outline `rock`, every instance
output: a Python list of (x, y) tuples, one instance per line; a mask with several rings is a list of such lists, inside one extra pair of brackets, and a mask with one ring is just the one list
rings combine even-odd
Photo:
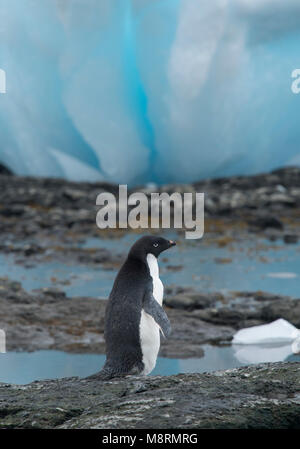
[(261, 315), (262, 319), (266, 321), (266, 322), (270, 322), (275, 320), (279, 318), (283, 318), (291, 323), (298, 328), (300, 328), (300, 300), (294, 300), (287, 298), (279, 300), (270, 303), (262, 308)]
[[(7, 350), (19, 350), (30, 351), (42, 349), (56, 349), (70, 352), (105, 353), (104, 330), (104, 320), (106, 300), (84, 297), (68, 298), (63, 291), (56, 288), (47, 288), (26, 292), (19, 283), (0, 277), (0, 327), (7, 332)], [(233, 292), (228, 297), (218, 293), (203, 294), (195, 292), (192, 288), (167, 288), (167, 292), (174, 292), (178, 294), (165, 297), (165, 307), (172, 325), (172, 333), (170, 338), (161, 340), (161, 356), (180, 358), (204, 356), (201, 345), (208, 343), (217, 344), (230, 341), (237, 329), (254, 325), (265, 324), (282, 317), (300, 329), (300, 300), (264, 292)]]
[(285, 234), (283, 237), (284, 242), (288, 244), (293, 244), (298, 243), (299, 237), (298, 235), (292, 234)]
[(13, 175), (13, 173), (9, 168), (4, 165), (5, 164), (0, 163), (0, 175), (5, 175), (5, 176), (9, 175)]
[[(46, 288), (35, 290), (35, 293), (37, 293), (41, 292), (44, 296), (46, 301), (49, 302), (53, 302), (63, 300), (67, 297), (66, 296), (65, 292), (56, 288), (48, 288), (49, 287)], [(49, 297), (49, 301), (48, 299)]]
[(202, 293), (186, 293), (184, 294), (177, 294), (176, 296), (166, 297), (164, 301), (164, 304), (169, 307), (177, 309), (187, 309), (191, 310), (198, 309), (203, 309), (209, 307), (213, 307), (217, 301), (221, 301), (223, 299), (223, 295), (214, 293), (200, 294)]
[(194, 303), (193, 299), (188, 296), (180, 295), (172, 297), (167, 297), (164, 302), (166, 306), (178, 309), (190, 309), (194, 308)]
[[(0, 326), (6, 333), (7, 350), (17, 350), (32, 351), (42, 349), (56, 349), (70, 352), (105, 353), (104, 330), (104, 319), (106, 304), (106, 300), (85, 297), (83, 298), (78, 297), (68, 298), (63, 291), (56, 288), (46, 288), (34, 290), (30, 294), (25, 291), (20, 284), (1, 278), (0, 283)], [(216, 343), (220, 341), (229, 341), (236, 330), (229, 325), (218, 325), (204, 321), (193, 311), (182, 311), (182, 304), (179, 310), (172, 308), (166, 309), (172, 324), (172, 336), (168, 339), (162, 339), (161, 350), (161, 356), (181, 358), (192, 357), (203, 357), (202, 343)], [(191, 293), (192, 309), (202, 307), (218, 299), (218, 294), (208, 296)]]
[(254, 365), (236, 369), (200, 374), (181, 374), (174, 376), (127, 377), (101, 382), (92, 379), (66, 378), (55, 380), (36, 381), (28, 385), (12, 385), (0, 383), (0, 428), (5, 429), (27, 428), (74, 429), (88, 429), (92, 428), (105, 429), (178, 429), (203, 429), (299, 429), (300, 389), (299, 363), (280, 363)]
[[(0, 176), (0, 244), (13, 235), (15, 239), (23, 240), (29, 237), (35, 240), (37, 244), (50, 236), (55, 236), (56, 240), (68, 239), (71, 231), (74, 242), (79, 239), (99, 235), (99, 231), (95, 225), (95, 220), (98, 209), (96, 205), (96, 198), (98, 194), (104, 191), (118, 195), (118, 185), (106, 183), (73, 182), (63, 179), (10, 176)], [(289, 233), (289, 226), (300, 221), (295, 212), (300, 206), (299, 167), (288, 167), (272, 173), (267, 173), (251, 176), (236, 176), (225, 178), (203, 180), (192, 184), (170, 184), (162, 186), (156, 185), (149, 186), (145, 185), (129, 189), (128, 194), (138, 191), (143, 191), (149, 196), (152, 192), (181, 193), (205, 192), (205, 214), (215, 220), (218, 232), (228, 231), (228, 225), (237, 224), (239, 232), (247, 233), (248, 229), (244, 226), (246, 222), (250, 223), (250, 230), (259, 231), (264, 231), (271, 229), (283, 232), (283, 219), (289, 218), (289, 222), (285, 221), (286, 233)], [(102, 231), (106, 235), (113, 235), (112, 230)], [(121, 230), (114, 230), (115, 235), (123, 234)], [(171, 214), (175, 210), (171, 206)], [(261, 210), (265, 216), (261, 218)]]
[(214, 309), (207, 309), (198, 312), (198, 316), (203, 320), (209, 322), (219, 325), (227, 325), (236, 326), (240, 324), (243, 328), (243, 321), (247, 319), (254, 318), (252, 312), (251, 317), (249, 312), (238, 309), (234, 309), (227, 307), (222, 307)]
[(279, 193), (275, 193), (271, 195), (270, 194), (269, 199), (270, 203), (280, 203), (285, 204), (290, 206), (294, 206), (296, 203), (295, 199), (290, 196), (288, 195), (290, 194)]
[(262, 230), (264, 230), (268, 228), (272, 228), (282, 230), (284, 226), (283, 225), (283, 224), (278, 218), (270, 216), (266, 216), (264, 217), (257, 217), (248, 221), (249, 225), (258, 228)]
[[(283, 296), (261, 291), (256, 291), (253, 296), (256, 301), (260, 301), (262, 302), (267, 301), (271, 301), (281, 299), (283, 299)], [(286, 298), (288, 298), (287, 296)]]

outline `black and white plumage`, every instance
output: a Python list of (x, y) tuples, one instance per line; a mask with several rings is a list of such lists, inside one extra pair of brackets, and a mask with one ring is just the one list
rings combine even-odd
[(132, 247), (125, 262), (118, 273), (108, 300), (105, 319), (106, 360), (104, 367), (98, 374), (91, 376), (106, 379), (118, 376), (133, 374), (149, 374), (155, 366), (160, 344), (160, 331), (164, 337), (168, 337), (171, 331), (171, 326), (167, 316), (162, 307), (163, 295), (163, 285), (159, 277), (159, 270), (157, 260), (160, 253), (175, 245), (175, 241), (153, 236), (143, 236)]

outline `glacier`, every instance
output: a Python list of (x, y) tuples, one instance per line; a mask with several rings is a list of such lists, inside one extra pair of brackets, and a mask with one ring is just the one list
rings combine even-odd
[(0, 161), (17, 174), (63, 177), (74, 180), (107, 181), (134, 185), (147, 182), (163, 183), (192, 181), (206, 177), (256, 173), (287, 165), (300, 165), (300, 129), (298, 116), (300, 97), (291, 91), (293, 71), (299, 67), (300, 27), (300, 0), (164, 0), (0, 0), (0, 69), (6, 80), (6, 92), (0, 91)]

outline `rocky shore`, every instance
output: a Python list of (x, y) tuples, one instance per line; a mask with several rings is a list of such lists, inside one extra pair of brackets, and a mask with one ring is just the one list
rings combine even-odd
[(92, 428), (103, 429), (137, 429), (141, 428), (152, 429), (208, 429), (300, 429), (300, 386), (299, 363), (270, 363), (211, 373), (195, 374), (183, 374), (165, 377), (127, 377), (99, 383), (99, 381), (75, 378), (66, 378), (57, 380), (37, 381), (25, 386), (12, 385), (0, 383), (0, 428), (23, 428), (88, 429)]
[[(95, 224), (96, 210), (95, 199), (100, 192), (107, 191), (117, 195), (119, 186), (106, 183), (79, 183), (58, 179), (35, 178), (14, 176), (2, 170), (0, 177), (0, 254), (13, 255), (15, 263), (27, 268), (47, 261), (98, 266), (106, 270), (117, 270), (125, 257), (124, 253), (103, 248), (84, 248), (80, 244), (90, 237), (99, 237), (103, 240), (113, 241), (129, 231), (117, 230), (100, 231)], [(141, 186), (134, 189), (150, 195), (152, 191), (167, 192), (205, 192), (205, 242), (223, 247), (240, 238), (239, 244), (243, 245), (243, 240), (261, 234), (271, 240), (280, 239), (284, 245), (297, 242), (300, 231), (300, 168), (290, 167), (259, 175), (206, 180), (188, 185)], [(0, 327), (6, 331), (8, 350), (60, 349), (66, 351), (104, 353), (103, 329), (105, 301), (89, 297), (69, 297), (60, 289), (58, 282), (53, 282), (53, 288), (46, 288), (35, 291), (25, 291), (21, 284), (4, 277), (0, 282)], [(172, 339), (162, 342), (161, 355), (171, 357), (200, 357), (202, 353), (201, 343), (228, 344), (237, 329), (271, 321), (281, 317), (300, 327), (300, 301), (284, 296), (255, 291), (255, 286), (250, 292), (204, 293), (200, 291), (201, 281), (197, 291), (192, 288), (165, 288), (165, 305), (173, 326)], [(225, 259), (217, 259), (215, 263), (227, 263)], [(182, 269), (170, 265), (169, 269)]]
[[(49, 244), (64, 244), (93, 236), (113, 238), (123, 234), (124, 230), (105, 231), (97, 229), (95, 222), (97, 209), (96, 198), (98, 194), (105, 191), (118, 195), (118, 185), (106, 183), (79, 183), (58, 179), (23, 177), (0, 174), (0, 239), (1, 249), (5, 250), (7, 246), (13, 248), (17, 242), (27, 240), (37, 246), (28, 249), (27, 254), (37, 252), (42, 253)], [(174, 184), (161, 186), (153, 185), (136, 187), (128, 192), (141, 191), (150, 196), (152, 192), (205, 192), (205, 232), (213, 232), (227, 234), (263, 232), (271, 238), (283, 238), (286, 243), (293, 243), (299, 239), (300, 207), (300, 168), (290, 167), (255, 176), (240, 176), (207, 180), (190, 184)]]
[[(103, 248), (84, 248), (80, 244), (90, 237), (99, 237), (113, 241), (128, 231), (116, 230), (100, 231), (96, 225), (96, 197), (100, 192), (107, 191), (117, 195), (119, 186), (106, 183), (77, 183), (59, 179), (35, 178), (14, 176), (2, 170), (0, 177), (0, 253), (13, 255), (15, 262), (27, 268), (47, 261), (98, 266), (108, 270), (118, 269), (125, 257), (124, 253)], [(300, 168), (290, 167), (255, 176), (240, 176), (196, 182), (189, 185), (141, 186), (134, 189), (150, 195), (152, 191), (167, 192), (205, 192), (205, 242), (222, 247), (237, 239), (243, 240), (262, 234), (270, 240), (280, 239), (284, 244), (296, 243), (300, 234)], [(45, 348), (99, 352), (103, 352), (103, 322), (105, 302), (89, 298), (68, 298), (54, 281), (52, 289), (41, 290), (35, 293), (23, 290), (21, 285), (3, 278), (0, 282), (0, 295), (1, 325), (7, 332), (8, 349), (31, 350)], [(228, 342), (237, 328), (268, 322), (281, 316), (299, 327), (299, 301), (278, 295), (256, 292), (255, 287), (249, 292), (232, 292), (227, 296), (222, 293), (203, 294), (200, 290), (187, 289), (166, 289), (165, 304), (173, 324), (173, 339), (163, 343), (162, 354), (170, 356), (199, 355), (199, 344), (206, 342)], [(226, 263), (225, 259), (218, 259), (215, 263)], [(183, 268), (170, 266), (169, 270)]]
[[(6, 331), (7, 351), (30, 351), (42, 349), (53, 349), (80, 353), (105, 353), (105, 347), (103, 334), (106, 300), (84, 297), (67, 297), (64, 292), (54, 288), (46, 288), (30, 292), (25, 291), (19, 283), (0, 278), (0, 306), (1, 328)], [(300, 301), (288, 297), (260, 292), (238, 292), (225, 295), (219, 294), (202, 294), (189, 289), (181, 289), (181, 292), (173, 292), (170, 288), (165, 300), (166, 310), (172, 324), (172, 333), (169, 339), (162, 341), (160, 355), (165, 357), (186, 358), (203, 356), (202, 345), (207, 343), (220, 345), (229, 344), (235, 332), (241, 328), (270, 322), (278, 318), (284, 318), (300, 329)]]

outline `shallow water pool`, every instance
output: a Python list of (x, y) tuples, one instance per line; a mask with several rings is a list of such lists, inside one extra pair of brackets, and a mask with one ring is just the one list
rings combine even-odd
[[(255, 291), (260, 290), (300, 298), (299, 282), (300, 272), (300, 244), (288, 245), (281, 242), (270, 242), (264, 239), (252, 239), (240, 241), (235, 241), (223, 247), (204, 241), (189, 241), (181, 239), (172, 232), (164, 234), (168, 238), (177, 239), (178, 245), (160, 256), (160, 276), (165, 286), (178, 286), (193, 287), (197, 291), (207, 292), (246, 291)], [(13, 255), (0, 254), (0, 276), (7, 276), (11, 279), (21, 282), (23, 287), (28, 291), (38, 288), (55, 286), (66, 292), (70, 296), (88, 296), (102, 298), (108, 297), (118, 268), (109, 270), (99, 265), (87, 265), (75, 263), (63, 263), (58, 261), (46, 262), (41, 262), (29, 268), (16, 263)], [(123, 237), (118, 239), (102, 239), (90, 238), (80, 246), (84, 248), (107, 248), (113, 253), (121, 253), (126, 254), (132, 244), (138, 237), (134, 234), (127, 234)]]
[[(81, 377), (85, 377), (99, 371), (103, 365), (105, 360), (105, 356), (97, 354), (75, 354), (52, 350), (42, 350), (29, 353), (25, 352), (11, 352), (0, 354), (0, 382), (19, 384), (26, 384), (35, 380), (48, 379), (77, 376)], [(279, 346), (262, 346), (258, 347), (248, 346), (235, 346), (217, 347), (209, 345), (203, 345), (204, 356), (200, 358), (180, 359), (158, 358), (156, 366), (150, 375), (171, 375), (181, 373), (198, 373), (229, 369), (251, 364), (254, 363), (284, 361), (296, 361), (300, 362), (300, 355), (294, 355), (291, 350), (291, 345)]]

